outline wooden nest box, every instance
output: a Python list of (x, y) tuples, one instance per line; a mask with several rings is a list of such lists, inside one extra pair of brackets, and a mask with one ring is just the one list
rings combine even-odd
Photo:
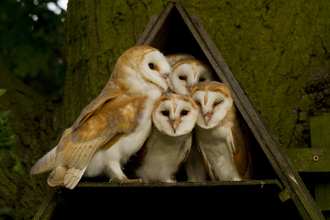
[(83, 217), (97, 219), (101, 217), (113, 218), (118, 217), (138, 217), (156, 219), (163, 217), (194, 218), (222, 218), (239, 219), (243, 218), (264, 219), (325, 219), (318, 208), (286, 155), (281, 149), (270, 131), (244, 90), (239, 84), (225, 63), (216, 46), (204, 28), (202, 23), (196, 14), (189, 15), (180, 3), (169, 2), (161, 15), (154, 14), (135, 45), (147, 45), (157, 48), (166, 55), (181, 52), (189, 53), (209, 64), (215, 74), (215, 79), (224, 83), (228, 86), (235, 104), (248, 126), (254, 143), (253, 154), (254, 180), (248, 180), (233, 182), (206, 182), (194, 183), (182, 181), (177, 183), (143, 183), (139, 184), (98, 182), (80, 182), (74, 190), (70, 190), (63, 188), (52, 189), (47, 196), (33, 219), (67, 219)]

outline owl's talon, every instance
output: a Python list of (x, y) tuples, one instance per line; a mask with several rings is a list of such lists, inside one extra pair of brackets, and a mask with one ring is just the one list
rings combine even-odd
[(121, 183), (122, 181), (116, 178), (112, 178), (114, 179), (110, 179), (109, 182), (110, 183)]

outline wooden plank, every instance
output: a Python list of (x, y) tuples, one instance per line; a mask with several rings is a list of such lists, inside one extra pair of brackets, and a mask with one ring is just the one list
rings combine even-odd
[[(200, 38), (195, 28), (189, 20), (189, 16), (185, 11), (181, 5), (177, 3), (176, 6), (181, 13), (186, 15), (183, 18), (201, 46), (208, 45), (207, 49), (202, 48), (209, 60), (215, 71), (218, 67), (222, 70), (217, 72), (222, 82), (226, 83), (232, 93), (233, 99), (238, 108), (267, 156), (279, 176), (285, 185), (289, 189), (291, 193), (298, 195), (296, 196), (292, 196), (292, 198), (304, 219), (324, 219), (324, 218), (311, 196), (306, 189), (303, 183), (296, 172), (293, 168), (289, 160), (285, 154), (283, 154), (280, 148), (266, 125), (263, 121), (261, 116), (257, 112), (252, 104), (226, 65), (216, 47), (204, 28), (198, 30), (200, 32), (204, 32), (204, 38), (206, 35), (206, 40), (203, 42)], [(201, 23), (199, 19), (194, 19), (196, 23)]]
[(282, 202), (284, 202), (291, 198), (291, 196), (289, 190), (286, 188), (278, 194), (279, 197)]
[[(327, 177), (324, 176), (322, 180), (318, 179), (317, 183), (315, 185), (315, 198), (318, 205), (322, 211), (329, 211), (330, 209), (330, 183), (329, 178), (330, 180), (330, 175), (328, 172)], [(327, 213), (328, 215), (328, 217), (330, 217), (329, 213)]]
[(283, 191), (283, 187), (279, 181), (275, 179), (276, 180), (254, 180), (232, 181), (226, 181), (214, 182), (210, 181), (204, 182), (178, 182), (174, 183), (156, 182), (129, 183), (107, 182), (82, 182), (78, 183), (77, 187), (106, 187), (104, 188), (113, 187), (144, 187), (148, 188), (159, 187), (208, 187), (231, 186), (258, 186), (259, 184), (260, 188), (262, 188), (266, 185), (277, 185)]
[(330, 147), (329, 149), (325, 148), (290, 148), (285, 150), (293, 165), (295, 170), (298, 172), (330, 172)]
[(330, 148), (330, 114), (324, 114), (324, 115), (313, 117), (310, 118), (310, 128), (311, 142), (312, 148), (323, 148), (325, 147)]
[(55, 204), (51, 202), (53, 198), (56, 191), (56, 188), (51, 188), (49, 192), (47, 194), (44, 200), (40, 206), (38, 210), (35, 215), (34, 214), (33, 220), (44, 220), (51, 219), (52, 214), (55, 208), (56, 204)]
[[(148, 205), (149, 209), (161, 213), (164, 218), (171, 218), (174, 216), (178, 218), (210, 218), (214, 217), (214, 213), (210, 212), (205, 212), (205, 210), (217, 210), (217, 208), (223, 207), (223, 213), (235, 213), (235, 217), (238, 219), (250, 217), (256, 219), (263, 219), (263, 213), (257, 211), (262, 210), (272, 214), (274, 220), (274, 212), (276, 212), (277, 219), (295, 219), (299, 216), (292, 202), (282, 203), (277, 194), (282, 191), (281, 186), (278, 180), (258, 180), (254, 181), (220, 182), (186, 183), (150, 183), (149, 186), (140, 183), (134, 184), (135, 183), (121, 184), (117, 183), (101, 182), (94, 184), (91, 182), (82, 182), (73, 190), (61, 188), (54, 198), (58, 203), (52, 219), (101, 219), (110, 214), (112, 218), (118, 218), (122, 217), (124, 212), (127, 218), (136, 217), (136, 213), (140, 213)], [(220, 199), (215, 203), (211, 201), (216, 197)], [(238, 206), (240, 211), (236, 214)], [(151, 218), (154, 216), (150, 216), (146, 218)], [(187, 184), (191, 186), (186, 187)]]
[[(159, 17), (148, 37), (146, 39), (143, 45), (152, 45), (152, 41), (153, 41), (157, 33), (162, 32), (160, 31), (165, 30), (164, 28), (164, 24), (165, 24), (167, 19), (169, 18), (169, 14), (172, 10), (174, 6), (174, 3), (172, 2), (168, 2), (168, 3), (161, 15)], [(158, 39), (159, 43), (160, 43), (163, 41), (160, 39)], [(166, 37), (166, 33), (164, 33), (163, 36)], [(159, 49), (162, 49), (158, 47), (153, 45), (155, 47)]]
[(149, 23), (147, 25), (140, 36), (135, 45), (135, 46), (142, 45), (143, 45), (146, 39), (150, 34), (150, 33), (152, 30), (156, 22), (159, 17), (159, 15), (158, 14), (154, 14), (150, 19)]
[[(330, 114), (319, 115), (321, 116), (310, 117), (310, 130), (312, 150), (314, 151), (319, 148), (321, 155), (315, 155), (313, 159), (321, 170), (324, 170), (324, 172), (330, 172), (330, 165), (329, 167), (330, 159)], [(315, 178), (315, 198), (316, 202), (322, 211), (330, 211), (330, 173), (325, 173), (319, 178)], [(330, 218), (330, 213), (326, 213), (327, 217)]]

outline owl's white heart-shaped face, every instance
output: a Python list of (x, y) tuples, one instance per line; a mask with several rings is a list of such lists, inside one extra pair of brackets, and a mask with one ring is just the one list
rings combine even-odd
[(207, 83), (200, 83), (195, 86), (192, 91), (191, 96), (193, 100), (194, 100), (198, 107), (198, 112), (197, 125), (205, 129), (213, 128), (219, 125), (225, 119), (232, 108), (233, 104), (233, 101), (231, 97), (228, 89), (226, 85), (222, 83), (216, 82), (211, 82)]
[(170, 89), (174, 92), (180, 94), (184, 94), (189, 95), (191, 91), (191, 90), (197, 83), (202, 82), (209, 82), (213, 80), (214, 80), (213, 73), (212, 75), (212, 71), (204, 62), (194, 59), (190, 59), (188, 60), (182, 60), (176, 63), (172, 68), (172, 72), (170, 76)]
[(144, 71), (141, 71), (141, 73), (146, 80), (152, 82), (162, 88), (166, 91), (168, 87), (169, 82), (168, 78), (171, 72), (171, 68), (168, 62), (164, 56), (163, 54), (156, 50), (157, 51), (152, 51), (148, 53), (144, 54), (143, 58), (141, 61), (141, 66), (140, 68)]
[(153, 122), (156, 128), (163, 133), (170, 136), (181, 136), (190, 133), (194, 127), (196, 122), (198, 113), (198, 109), (194, 101), (188, 96), (180, 95), (172, 93), (170, 94), (164, 94), (157, 102), (155, 106), (152, 114)]
[(111, 76), (111, 80), (123, 90), (138, 95), (146, 95), (150, 91), (155, 89), (156, 85), (162, 93), (166, 91), (169, 85), (169, 80), (168, 78), (171, 72), (171, 67), (164, 55), (159, 51), (153, 47), (145, 46), (136, 46), (126, 51), (118, 60)]

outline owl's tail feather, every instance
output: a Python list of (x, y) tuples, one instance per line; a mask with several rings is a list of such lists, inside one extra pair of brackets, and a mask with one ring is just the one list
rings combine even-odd
[(75, 187), (78, 183), (83, 175), (87, 167), (87, 165), (85, 168), (79, 169), (81, 168), (72, 167), (68, 169), (66, 173), (64, 178), (63, 183), (65, 187), (71, 189), (75, 188)]
[(37, 161), (37, 162), (32, 168), (30, 172), (30, 176), (31, 175), (39, 174), (47, 172), (56, 168), (55, 157), (56, 153), (55, 155), (56, 148), (57, 146), (55, 147), (45, 155)]
[(66, 166), (57, 166), (50, 174), (47, 180), (47, 183), (52, 187), (59, 186), (63, 185), (63, 181), (68, 169), (68, 167)]
[(87, 165), (85, 168), (81, 169), (74, 167), (69, 168), (66, 166), (59, 166), (50, 173), (50, 174), (47, 181), (49, 185), (49, 186), (53, 187), (58, 186), (63, 186), (63, 184), (66, 188), (73, 189), (77, 185), (84, 173), (87, 167)]

